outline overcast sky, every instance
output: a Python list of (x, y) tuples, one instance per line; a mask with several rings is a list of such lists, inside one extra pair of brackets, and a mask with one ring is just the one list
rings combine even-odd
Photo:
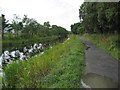
[(43, 24), (43, 22), (49, 21), (51, 25), (56, 25), (64, 27), (68, 30), (70, 30), (70, 25), (74, 23), (79, 22), (79, 9), (80, 5), (85, 1), (83, 0), (0, 0), (0, 11), (1, 9), (0, 13), (1, 13), (5, 14), (7, 19), (12, 20), (13, 18), (13, 14), (16, 14), (20, 16), (21, 17), (23, 17), (24, 13), (26, 16), (27, 14), (29, 18), (33, 18), (37, 20), (40, 24)]

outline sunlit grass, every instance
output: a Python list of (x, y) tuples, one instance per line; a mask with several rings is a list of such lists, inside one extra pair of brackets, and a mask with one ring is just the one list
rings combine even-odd
[[(3, 87), (5, 87), (14, 88), (12, 87), (20, 88), (24, 87), (29, 88), (36, 88), (49, 87), (70, 87), (81, 87), (80, 84), (80, 77), (82, 76), (84, 69), (84, 47), (80, 40), (78, 36), (71, 35), (69, 40), (59, 44), (48, 50), (46, 50), (44, 54), (40, 56), (30, 58), (28, 62), (24, 61), (19, 61), (18, 63), (16, 62), (10, 65), (9, 65), (4, 69), (6, 77), (4, 78), (6, 81), (6, 86)], [(63, 75), (61, 75), (60, 76), (59, 71), (63, 71)], [(54, 78), (59, 79), (59, 83), (57, 80), (55, 83)], [(57, 73), (57, 76), (54, 76), (55, 73)], [(74, 81), (74, 85), (73, 83)], [(64, 85), (65, 84), (67, 85)]]

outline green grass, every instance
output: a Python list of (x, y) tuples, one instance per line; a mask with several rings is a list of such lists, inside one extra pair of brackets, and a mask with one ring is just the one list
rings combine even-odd
[(79, 88), (81, 87), (80, 83), (80, 79), (83, 74), (85, 69), (84, 56), (84, 47), (81, 43), (79, 39), (75, 41), (74, 42), (71, 47), (70, 51), (65, 55), (61, 56), (61, 60), (60, 61), (57, 65), (51, 72), (48, 76), (44, 77), (43, 79), (44, 83), (43, 81), (44, 85), (45, 83), (44, 87), (55, 88)]
[(2, 76), (0, 76), (0, 84), (2, 84)]
[(0, 89), (2, 86), (2, 76), (0, 76)]
[(80, 40), (78, 36), (72, 36), (74, 35), (70, 36), (71, 39), (69, 40), (54, 46), (53, 48), (45, 51), (45, 54), (36, 57), (30, 58), (28, 62), (24, 61), (19, 61), (18, 63), (16, 62), (12, 64), (7, 66), (4, 70), (4, 71), (6, 75), (4, 79), (5, 79), (6, 83), (7, 84), (3, 86), (5, 87), (14, 88), (12, 87), (20, 88), (24, 87), (25, 88), (62, 88), (77, 88), (81, 87), (80, 82), (81, 77), (83, 74), (85, 69), (84, 54), (84, 46)]
[(118, 56), (118, 52), (120, 49), (119, 45), (120, 47), (119, 43), (120, 45), (120, 40), (118, 38), (118, 34), (90, 34), (92, 35), (88, 34), (84, 34), (86, 35), (82, 35), (85, 37), (89, 40), (94, 43), (102, 49), (109, 53), (110, 54), (117, 59), (120, 60), (120, 57)]
[(23, 38), (25, 39), (19, 38), (15, 38), (2, 40), (2, 44), (4, 47), (2, 49), (3, 51), (6, 50), (10, 51), (12, 47), (13, 48), (16, 48), (21, 49), (25, 46), (29, 46), (29, 47), (35, 43), (41, 43), (48, 44), (48, 43), (52, 44), (58, 41), (59, 39), (59, 37), (54, 35), (55, 36), (41, 37), (35, 37), (27, 39)]

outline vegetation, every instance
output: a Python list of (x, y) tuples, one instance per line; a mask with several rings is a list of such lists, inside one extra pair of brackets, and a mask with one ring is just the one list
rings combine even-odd
[(16, 15), (14, 15), (14, 19), (13, 19), (12, 23), (7, 23), (9, 22), (5, 19), (5, 15), (2, 15), (2, 26), (3, 24), (2, 31), (2, 41), (3, 41), (2, 43), (4, 47), (3, 46), (3, 51), (5, 50), (9, 50), (12, 48), (10, 47), (15, 48), (21, 49), (23, 46), (30, 45), (31, 45), (35, 43), (39, 43), (41, 42), (45, 44), (49, 44), (53, 43), (52, 44), (59, 41), (63, 41), (64, 39), (68, 37), (68, 32), (65, 28), (55, 25), (50, 25), (50, 23), (48, 22), (44, 22), (44, 25), (39, 24), (35, 19), (31, 18), (28, 18), (25, 14), (24, 17), (22, 19), (20, 18)]
[(60, 43), (47, 50), (46, 48), (44, 55), (35, 56), (31, 58), (27, 61), (22, 60), (24, 61), (18, 60), (16, 61), (4, 68), (5, 75), (3, 79), (3, 87), (6, 88), (78, 88), (82, 87), (80, 84), (80, 80), (85, 70), (84, 51), (85, 48), (81, 41), (79, 40), (79, 36), (75, 35), (70, 35), (70, 40), (65, 39), (68, 37), (68, 34), (80, 34), (84, 34), (83, 36), (87, 38), (91, 41), (96, 44), (103, 49), (108, 52), (113, 56), (118, 59), (119, 59), (118, 54), (120, 40), (119, 40), (117, 35), (119, 27), (118, 23), (118, 18), (120, 13), (119, 11), (120, 7), (119, 6), (119, 2), (111, 3), (112, 2), (106, 3), (102, 3), (104, 2), (99, 3), (95, 2), (85, 2), (80, 6), (79, 13), (80, 22), (75, 23), (71, 25), (71, 32), (69, 32), (64, 28), (60, 26), (54, 25), (50, 25), (50, 23), (45, 21), (43, 25), (39, 23), (34, 19), (32, 18), (28, 18), (26, 14), (22, 19), (16, 15), (14, 15), (14, 19), (13, 19), (12, 23), (7, 23), (9, 22), (5, 19), (5, 15), (2, 15), (2, 23), (3, 27), (2, 28), (3, 50), (9, 50), (9, 52), (12, 48), (16, 48), (21, 49), (25, 46), (30, 46), (35, 43), (42, 43), (47, 45), (52, 44), (62, 41), (67, 40), (63, 43)]
[(71, 32), (74, 34), (83, 34), (85, 32), (84, 29), (84, 28), (80, 22), (76, 23), (75, 22), (72, 26), (71, 24)]
[(11, 88), (16, 87), (21, 88), (25, 87), (30, 88), (49, 88), (53, 87), (60, 88), (77, 88), (81, 87), (80, 83), (80, 79), (83, 74), (85, 69), (84, 56), (84, 45), (80, 42), (79, 37), (80, 36), (70, 36), (70, 40), (68, 40), (63, 43), (61, 43), (48, 50), (46, 50), (44, 54), (40, 56), (30, 58), (28, 61), (29, 62), (23, 61), (19, 61), (19, 63), (15, 62), (14, 63), (9, 65), (4, 69), (5, 74), (5, 78), (6, 85), (4, 82), (4, 87)]
[(26, 47), (30, 48), (30, 46), (36, 43), (40, 43), (47, 44), (43, 47), (47, 47), (50, 43), (52, 45), (58, 42), (60, 42), (60, 38), (59, 40), (58, 36), (54, 36), (56, 35), (52, 36), (42, 37), (35, 37), (28, 39), (18, 39), (14, 38), (16, 39), (12, 39), (8, 40), (10, 39), (6, 40), (3, 40), (2, 43), (4, 47), (3, 47), (2, 51), (8, 50), (9, 51), (14, 48), (16, 48), (20, 50), (21, 52), (24, 46), (28, 46)]
[(96, 44), (107, 52), (109, 53), (116, 58), (119, 59), (118, 57), (118, 53), (120, 46), (119, 48), (120, 40), (118, 39), (118, 35), (120, 26), (118, 25), (119, 21), (120, 11), (119, 12), (120, 7), (119, 4), (120, 2), (85, 2), (80, 6), (79, 13), (80, 22), (76, 23), (75, 22), (72, 26), (71, 24), (71, 32), (74, 34), (86, 34), (83, 36), (87, 38)]
[[(82, 29), (78, 29), (79, 31), (80, 32), (78, 34), (84, 31), (84, 33), (102, 33), (100, 34), (107, 33), (117, 33), (119, 30), (120, 26), (118, 25), (119, 21), (120, 11), (119, 12), (120, 7), (119, 4), (120, 2), (85, 2), (80, 6), (79, 13), (80, 23), (78, 24), (81, 24), (77, 27), (80, 28), (82, 27)], [(71, 26), (71, 30), (74, 34), (76, 32), (77, 34), (78, 30), (77, 32), (76, 28), (72, 28), (77, 26), (75, 25), (79, 25), (77, 24), (75, 22), (75, 24)]]
[(83, 36), (90, 40), (90, 41), (94, 43), (101, 48), (110, 54), (117, 59), (120, 60), (120, 57), (118, 56), (118, 52), (120, 49), (120, 44), (119, 46), (120, 42), (120, 39), (118, 39), (118, 35), (116, 34), (101, 34), (103, 35), (99, 34), (91, 34), (93, 35), (88, 34), (84, 34)]
[(82, 77), (85, 71), (85, 67), (84, 54), (84, 48), (85, 48), (82, 43), (82, 42), (79, 41), (79, 37), (78, 36), (76, 40), (74, 39), (75, 40), (73, 44), (70, 44), (74, 46), (70, 46), (70, 51), (64, 55), (61, 56), (60, 62), (58, 62), (56, 66), (53, 69), (50, 74), (43, 78), (45, 80), (43, 80), (45, 84), (44, 87), (55, 88), (81, 88), (82, 86), (80, 84), (81, 75)]
[(2, 29), (2, 39), (4, 39), (4, 29), (9, 26), (8, 22), (9, 21), (5, 19), (5, 15), (1, 14), (3, 15), (0, 17), (1, 20), (0, 21), (2, 23), (2, 27), (1, 26), (0, 31)]
[(0, 89), (2, 86), (2, 76), (0, 76)]
[(120, 6), (119, 8), (119, 2), (108, 2), (110, 3), (103, 2), (100, 3), (96, 2), (88, 2), (83, 4), (82, 4), (79, 10), (80, 15), (80, 19), (83, 24), (83, 25), (85, 29), (88, 33), (96, 33), (94, 32), (98, 33), (96, 32), (101, 33), (113, 33), (117, 32), (119, 28), (118, 21), (118, 17), (120, 13), (119, 10)]

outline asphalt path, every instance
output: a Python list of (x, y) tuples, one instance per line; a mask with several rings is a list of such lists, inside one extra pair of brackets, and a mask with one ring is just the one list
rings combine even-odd
[(98, 47), (97, 46), (86, 39), (82, 37), (80, 38), (82, 41), (87, 47), (85, 51), (86, 68), (86, 70), (85, 74), (92, 73), (94, 73), (100, 75), (105, 76), (112, 79), (113, 81), (118, 83), (118, 78), (119, 80), (118, 75), (119, 77), (118, 72), (119, 72), (118, 69), (118, 64), (120, 65), (118, 61), (119, 60), (117, 60), (109, 54), (103, 50)]

